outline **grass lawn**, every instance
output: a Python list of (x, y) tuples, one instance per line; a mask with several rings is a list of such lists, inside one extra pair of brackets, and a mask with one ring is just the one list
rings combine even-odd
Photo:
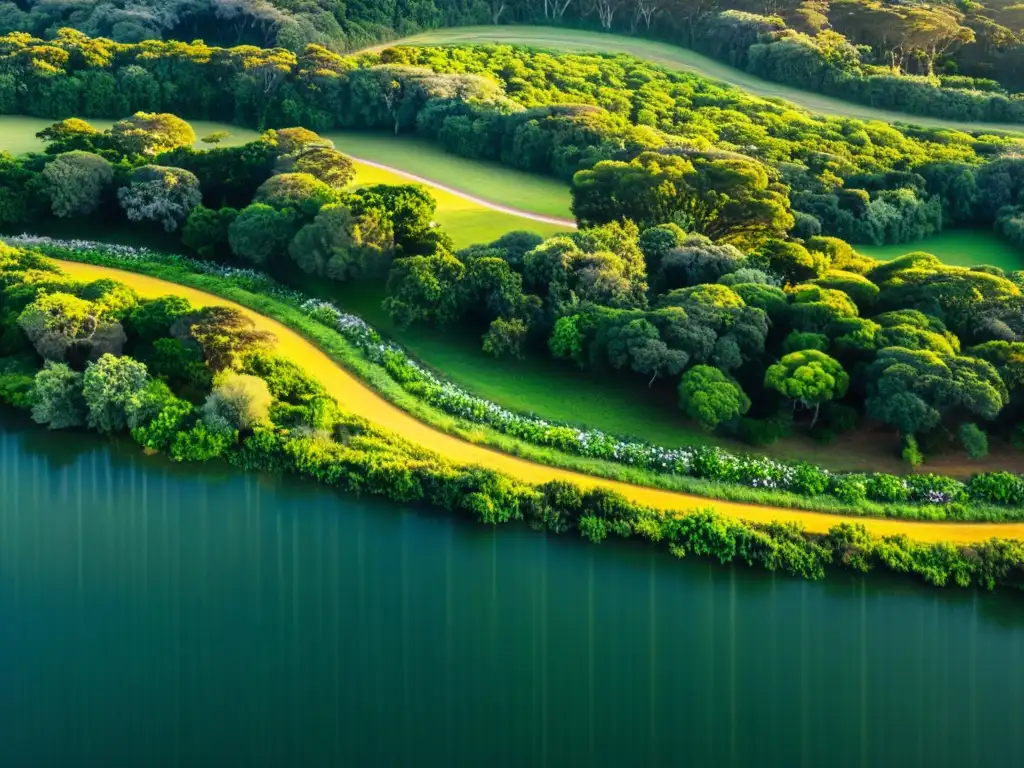
[(571, 218), (569, 185), (555, 179), (516, 170), (494, 163), (471, 160), (446, 153), (433, 143), (419, 138), (381, 133), (349, 132), (326, 132), (321, 135), (331, 139), (340, 151), (390, 166), (434, 181), (491, 202), (529, 212), (556, 217)]
[(881, 246), (855, 246), (857, 251), (876, 259), (889, 260), (914, 251), (924, 251), (933, 254), (945, 263), (960, 266), (991, 265), (1010, 271), (1024, 269), (1024, 251), (991, 230), (960, 229), (947, 231), (913, 243)]
[(731, 84), (760, 97), (786, 100), (815, 113), (889, 122), (899, 122), (969, 131), (991, 131), (1024, 132), (1024, 125), (1008, 123), (973, 123), (919, 116), (871, 107), (765, 80), (685, 48), (671, 44), (607, 33), (537, 26), (486, 26), (453, 28), (432, 30), (377, 47), (389, 47), (401, 44), (430, 45), (448, 45), (482, 43), (518, 45), (551, 51), (625, 53), (670, 69), (690, 72), (715, 80)]
[[(524, 229), (548, 236), (568, 229), (561, 226), (534, 221), (497, 211), (435, 187), (430, 188), (438, 203), (436, 220), (453, 238), (457, 247), (464, 247), (476, 243), (491, 241), (510, 231)], [(54, 122), (50, 119), (19, 116), (0, 116), (0, 149), (16, 154), (43, 150), (44, 143), (35, 137), (36, 133)], [(259, 135), (256, 131), (205, 121), (190, 121), (200, 138), (216, 130), (225, 130), (230, 132), (226, 145), (243, 143)], [(401, 184), (410, 182), (400, 175), (362, 164), (357, 164), (357, 184)], [(548, 200), (554, 199), (551, 185), (558, 183), (520, 173), (549, 191)], [(397, 166), (393, 159), (378, 157), (365, 151), (371, 147), (365, 142), (360, 151), (370, 159)], [(479, 164), (482, 169), (477, 172), (477, 178), (482, 179), (491, 169), (491, 165)], [(89, 120), (97, 128), (109, 127), (112, 121)], [(513, 182), (504, 179), (499, 186), (503, 190)], [(433, 162), (438, 163), (442, 156), (435, 150)], [(477, 166), (472, 161), (462, 160), (468, 166)], [(417, 173), (415, 169), (410, 168), (408, 172)]]

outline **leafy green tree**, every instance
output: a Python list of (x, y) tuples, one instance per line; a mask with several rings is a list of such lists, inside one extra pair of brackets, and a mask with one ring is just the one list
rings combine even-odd
[(89, 426), (103, 432), (115, 432), (139, 426), (147, 416), (153, 416), (157, 409), (151, 401), (150, 379), (145, 365), (127, 356), (117, 357), (108, 353), (100, 357), (98, 361), (87, 366), (83, 379), (83, 395), (88, 411), (87, 422)]
[(288, 245), (294, 236), (297, 222), (294, 212), (287, 210), (279, 210), (262, 203), (255, 203), (241, 210), (235, 219), (228, 227), (228, 242), (233, 253), (243, 259), (253, 264), (262, 265), (275, 262), (287, 252)]
[(198, 204), (190, 213), (182, 230), (182, 244), (203, 258), (212, 258), (229, 250), (229, 232), (239, 213), (236, 209), (229, 207), (213, 209)]
[(958, 429), (958, 436), (970, 459), (977, 459), (984, 458), (988, 453), (988, 438), (985, 432), (975, 424), (969, 423), (964, 423)]
[(828, 270), (829, 263), (826, 255), (818, 251), (810, 251), (801, 244), (791, 241), (773, 239), (763, 244), (752, 259), (753, 264), (782, 277), (787, 284), (795, 284), (818, 278)]
[(75, 151), (62, 154), (46, 165), (41, 174), (44, 188), (51, 201), (51, 208), (54, 215), (61, 218), (90, 215), (99, 208), (107, 191), (111, 188), (114, 176), (112, 167), (106, 159), (92, 153)]
[(849, 383), (849, 377), (839, 362), (822, 352), (814, 349), (806, 349), (785, 355), (779, 362), (769, 367), (765, 376), (765, 386), (775, 390), (787, 398), (808, 408), (813, 407), (815, 411), (811, 427), (816, 423), (821, 403), (841, 397), (846, 393)]
[(712, 431), (721, 424), (732, 421), (747, 412), (751, 406), (751, 401), (736, 382), (718, 369), (707, 365), (696, 365), (683, 374), (679, 387), (679, 406), (688, 417), (697, 421), (705, 430)]
[(457, 300), (462, 310), (482, 316), (488, 320), (503, 316), (512, 316), (521, 305), (523, 300), (522, 279), (518, 273), (514, 272), (507, 261), (499, 258), (486, 257), (470, 259), (465, 266), (465, 272), (459, 283)]
[(783, 342), (782, 350), (784, 354), (805, 350), (817, 350), (823, 352), (827, 352), (829, 345), (829, 341), (828, 337), (822, 334), (792, 331)]
[(492, 321), (487, 332), (484, 336), (482, 346), (483, 352), (497, 358), (510, 357), (521, 359), (525, 357), (524, 349), (527, 337), (528, 327), (524, 321), (518, 318), (508, 318), (498, 317)]
[(185, 121), (172, 114), (139, 112), (128, 119), (116, 122), (110, 130), (110, 134), (117, 149), (125, 155), (141, 155), (153, 157), (160, 153), (184, 146), (192, 146), (196, 141), (196, 134), (190, 125)]
[(359, 216), (353, 215), (351, 209), (342, 204), (329, 204), (321, 208), (314, 220), (299, 230), (289, 247), (290, 256), (304, 272), (340, 280), (377, 276), (384, 274), (394, 251), (393, 227), (390, 220), (381, 217), (379, 211), (372, 209)]
[(202, 195), (198, 179), (190, 172), (182, 169), (153, 165), (146, 165), (135, 169), (131, 174), (127, 186), (120, 188), (117, 194), (121, 206), (131, 221), (152, 221), (160, 223), (167, 232), (175, 231), (188, 217), (192, 209), (201, 203)]
[(419, 185), (373, 185), (355, 190), (351, 204), (354, 213), (361, 214), (377, 208), (392, 224), (395, 242), (402, 255), (432, 255), (436, 249), (431, 235), (434, 228), (434, 218), (436, 210), (436, 201), (427, 189)]
[(442, 252), (431, 256), (416, 256), (397, 259), (393, 264), (387, 283), (387, 296), (383, 303), (383, 308), (400, 328), (405, 328), (415, 322), (422, 322), (443, 327), (456, 319), (460, 311), (459, 284), (465, 273), (465, 266), (450, 254)]
[(168, 334), (172, 326), (177, 320), (193, 311), (191, 303), (183, 297), (172, 295), (154, 299), (142, 301), (132, 310), (126, 320), (126, 324), (130, 332), (140, 340), (146, 342), (152, 341)]
[(270, 177), (256, 190), (253, 202), (267, 205), (279, 211), (292, 210), (311, 220), (323, 206), (338, 201), (338, 193), (331, 186), (308, 173), (284, 173)]
[(250, 318), (237, 309), (223, 306), (209, 306), (192, 315), (180, 318), (172, 329), (172, 334), (179, 339), (191, 337), (199, 343), (209, 367), (214, 371), (237, 367), (246, 354), (271, 347), (276, 339), (272, 333), (258, 329)]
[(652, 279), (652, 290), (657, 293), (683, 287), (716, 282), (724, 275), (738, 270), (746, 265), (746, 256), (733, 245), (715, 245), (707, 237), (700, 235), (688, 235), (681, 243), (664, 254), (657, 272)]
[(58, 154), (79, 151), (90, 152), (98, 147), (96, 141), (102, 137), (103, 133), (86, 121), (78, 118), (69, 118), (53, 124), (37, 133), (37, 137), (47, 143), (47, 154)]
[(715, 240), (738, 243), (756, 243), (770, 237), (784, 235), (794, 224), (785, 192), (770, 184), (766, 170), (760, 163), (746, 158), (688, 158), (645, 151), (629, 162), (600, 161), (592, 169), (578, 172), (573, 180), (573, 212), (582, 225), (593, 225), (627, 218), (643, 228), (674, 221), (687, 231), (706, 235)]
[(608, 334), (607, 351), (608, 358), (613, 367), (622, 369), (627, 366), (638, 373), (650, 376), (648, 387), (652, 386), (655, 379), (662, 375), (671, 376), (680, 373), (688, 362), (688, 357), (684, 351), (670, 348), (661, 338), (657, 327), (645, 319), (634, 319), (624, 325), (613, 328)]
[(548, 346), (554, 357), (572, 360), (582, 366), (584, 359), (584, 351), (583, 347), (584, 339), (583, 334), (580, 328), (581, 320), (580, 315), (572, 315), (559, 318), (554, 325), (552, 333), (549, 339)]
[(258, 425), (269, 423), (269, 410), (273, 400), (266, 381), (258, 377), (226, 370), (216, 378), (214, 389), (207, 398), (203, 408), (203, 421), (209, 429), (216, 433), (248, 432)]
[(334, 149), (326, 147), (307, 147), (279, 158), (275, 168), (282, 174), (307, 174), (335, 189), (344, 189), (356, 179), (356, 168), (351, 158)]
[(139, 425), (131, 430), (132, 438), (140, 445), (149, 451), (157, 451), (166, 450), (174, 441), (179, 433), (183, 431), (184, 425), (193, 416), (194, 408), (190, 402), (172, 396), (164, 404), (160, 411), (147, 423)]
[(78, 349), (87, 357), (94, 359), (107, 352), (118, 354), (126, 341), (125, 335), (120, 323), (107, 320), (97, 304), (67, 293), (55, 292), (42, 295), (26, 307), (18, 317), (18, 324), (37, 351), (45, 360), (64, 361), (74, 347)]
[(42, 369), (35, 376), (33, 397), (32, 416), (37, 423), (48, 425), (50, 429), (61, 429), (85, 425), (86, 408), (82, 393), (82, 374), (74, 371), (66, 364), (47, 361)]
[(977, 358), (941, 355), (927, 350), (912, 350), (895, 347), (881, 350), (866, 372), (868, 388), (865, 403), (867, 413), (872, 417), (895, 427), (906, 436), (929, 430), (939, 425), (945, 415), (958, 412), (991, 420), (995, 419), (1009, 398), (1006, 387), (995, 368), (988, 362)]

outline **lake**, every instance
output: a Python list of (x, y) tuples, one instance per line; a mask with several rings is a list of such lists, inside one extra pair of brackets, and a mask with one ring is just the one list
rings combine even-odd
[(838, 574), (819, 584), (696, 560), (682, 562), (638, 544), (585, 544), (572, 536), (553, 538), (514, 526), (493, 530), (414, 509), (356, 499), (299, 481), (182, 466), (142, 456), (131, 443), (44, 431), (9, 413), (0, 413), (0, 759), (4, 766), (644, 766), (679, 765), (844, 766), (1020, 765), (1024, 760), (1018, 717), (1024, 702), (1024, 601), (1017, 595), (938, 590), (896, 579)]

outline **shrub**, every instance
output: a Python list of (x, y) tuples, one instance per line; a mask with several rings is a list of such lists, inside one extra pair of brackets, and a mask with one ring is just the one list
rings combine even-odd
[(578, 519), (577, 526), (582, 536), (594, 543), (599, 543), (607, 537), (608, 533), (608, 523), (602, 518), (592, 515), (584, 515)]
[(874, 500), (882, 502), (904, 502), (910, 499), (910, 487), (904, 478), (898, 476), (882, 473), (875, 473), (867, 478), (865, 485), (868, 497)]
[(973, 475), (967, 485), (967, 493), (973, 501), (1011, 506), (1024, 506), (1024, 477), (1008, 472), (991, 472)]
[(979, 459), (985, 457), (988, 453), (988, 438), (986, 433), (975, 424), (969, 423), (965, 423), (960, 426), (958, 430), (958, 436), (970, 459)]
[(202, 422), (198, 422), (189, 432), (179, 432), (171, 445), (171, 455), (174, 460), (179, 462), (190, 461), (208, 461), (223, 456), (229, 448), (237, 442), (237, 433), (213, 432)]
[(903, 460), (915, 468), (921, 465), (924, 460), (923, 454), (921, 452), (916, 439), (913, 435), (908, 435), (904, 437), (902, 451), (901, 455)]
[(858, 474), (845, 475), (833, 477), (831, 481), (831, 493), (845, 503), (856, 505), (866, 500), (868, 496), (868, 480), (864, 475)]

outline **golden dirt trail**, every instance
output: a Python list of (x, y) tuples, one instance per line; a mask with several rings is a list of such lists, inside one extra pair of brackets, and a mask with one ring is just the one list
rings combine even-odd
[(859, 518), (716, 500), (680, 493), (628, 484), (534, 463), (453, 437), (425, 424), (388, 402), (332, 360), (312, 342), (280, 323), (242, 306), (208, 293), (167, 281), (112, 268), (62, 261), (57, 262), (63, 269), (78, 279), (113, 278), (135, 289), (141, 296), (151, 298), (171, 294), (185, 297), (198, 307), (216, 304), (230, 306), (246, 314), (260, 329), (272, 332), (277, 338), (277, 351), (297, 362), (322, 383), (343, 407), (410, 441), (427, 447), (455, 462), (483, 466), (533, 484), (557, 480), (570, 481), (584, 488), (603, 487), (613, 490), (636, 502), (660, 509), (684, 511), (712, 507), (720, 514), (754, 522), (793, 521), (812, 532), (823, 532), (842, 521), (861, 523), (874, 535), (903, 534), (920, 541), (980, 542), (991, 538), (1024, 538), (1024, 523), (940, 523), (871, 518)]

